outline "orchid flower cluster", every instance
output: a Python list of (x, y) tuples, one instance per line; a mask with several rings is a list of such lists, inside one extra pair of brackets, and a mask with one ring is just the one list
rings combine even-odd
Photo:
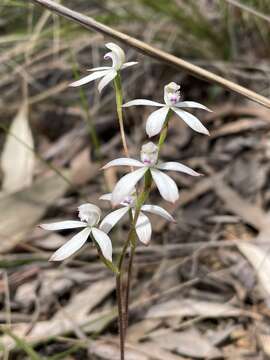
[[(149, 244), (152, 231), (151, 223), (146, 213), (153, 214), (162, 217), (168, 221), (174, 222), (174, 218), (164, 209), (160, 206), (145, 203), (154, 184), (155, 184), (162, 198), (169, 202), (173, 203), (179, 199), (178, 187), (173, 179), (164, 172), (169, 171), (181, 172), (193, 176), (201, 175), (189, 167), (178, 162), (163, 162), (160, 158), (160, 151), (165, 140), (170, 118), (174, 113), (191, 128), (197, 132), (205, 134), (209, 134), (207, 130), (197, 117), (182, 109), (193, 108), (210, 111), (206, 106), (193, 101), (181, 101), (180, 85), (172, 82), (164, 87), (164, 103), (143, 99), (132, 100), (122, 105), (121, 111), (127, 107), (141, 105), (152, 106), (161, 108), (151, 113), (146, 122), (146, 133), (150, 138), (160, 134), (158, 143), (150, 142), (142, 145), (140, 152), (140, 160), (134, 159), (128, 156), (109, 161), (102, 169), (107, 169), (114, 166), (126, 166), (133, 170), (121, 178), (116, 184), (112, 192), (101, 196), (100, 200), (109, 201), (113, 208), (118, 207), (101, 219), (102, 215), (101, 209), (95, 205), (88, 203), (80, 205), (78, 209), (80, 221), (63, 221), (41, 225), (42, 229), (49, 230), (82, 229), (55, 252), (49, 260), (56, 261), (61, 261), (75, 254), (90, 238), (95, 245), (102, 259), (107, 266), (112, 263), (113, 248), (109, 233), (122, 218), (130, 216), (131, 228), (140, 242), (145, 245)], [(117, 45), (111, 42), (105, 45), (110, 51), (104, 55), (105, 60), (111, 60), (113, 65), (100, 67), (88, 70), (92, 73), (71, 84), (72, 88), (83, 85), (100, 78), (98, 89), (100, 93), (110, 82), (121, 81), (120, 72), (129, 67), (137, 64), (137, 62), (126, 62), (125, 52)], [(116, 95), (122, 99), (122, 94), (117, 93), (117, 86)], [(139, 184), (144, 179), (144, 184), (141, 188)]]

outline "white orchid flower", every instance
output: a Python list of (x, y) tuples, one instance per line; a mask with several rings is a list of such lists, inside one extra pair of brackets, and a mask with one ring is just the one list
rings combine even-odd
[(79, 250), (86, 242), (91, 233), (91, 235), (98, 245), (103, 255), (107, 260), (112, 261), (112, 244), (110, 239), (107, 234), (98, 227), (97, 227), (100, 220), (101, 214), (101, 210), (95, 205), (89, 203), (85, 203), (78, 207), (79, 214), (78, 215), (81, 221), (62, 221), (54, 223), (45, 224), (41, 224), (40, 227), (46, 230), (52, 230), (52, 231), (69, 229), (80, 228), (85, 228), (74, 236), (66, 243), (55, 252), (50, 259), (50, 261), (60, 261), (65, 259), (69, 257)]
[(139, 105), (147, 105), (159, 107), (161, 108), (151, 113), (147, 120), (146, 125), (146, 131), (148, 136), (151, 137), (156, 135), (161, 132), (168, 113), (170, 109), (175, 113), (190, 127), (197, 132), (209, 135), (209, 132), (197, 117), (181, 109), (182, 108), (196, 108), (205, 110), (210, 111), (207, 107), (199, 103), (192, 101), (180, 101), (180, 85), (172, 82), (164, 87), (164, 99), (165, 103), (160, 103), (153, 101), (145, 99), (138, 99), (130, 101), (123, 105), (123, 107), (127, 107)]
[[(139, 214), (138, 217), (135, 228), (137, 235), (139, 239), (143, 244), (148, 245), (150, 241), (152, 232), (152, 227), (149, 218), (143, 212), (148, 212), (162, 217), (171, 222), (175, 222), (174, 218), (164, 209), (158, 206), (154, 205), (143, 205)], [(127, 195), (121, 203), (122, 207), (108, 214), (102, 221), (100, 225), (100, 229), (107, 233), (131, 210), (134, 217), (135, 212), (136, 198), (134, 195)], [(105, 200), (112, 201), (112, 193), (101, 195), (100, 199)]]
[(101, 92), (104, 88), (106, 86), (116, 77), (118, 72), (131, 66), (137, 64), (137, 62), (129, 62), (125, 63), (125, 54), (122, 48), (117, 45), (113, 43), (108, 43), (105, 45), (110, 51), (104, 55), (104, 60), (111, 59), (113, 65), (109, 66), (99, 67), (88, 70), (89, 71), (94, 72), (82, 78), (81, 79), (70, 84), (70, 86), (75, 87), (83, 85), (100, 78), (102, 78), (98, 85), (99, 92)]
[(197, 176), (201, 175), (190, 168), (178, 162), (158, 162), (158, 147), (151, 142), (150, 142), (142, 146), (141, 153), (141, 161), (130, 158), (121, 158), (111, 161), (102, 168), (106, 169), (113, 166), (125, 166), (136, 167), (140, 168), (122, 177), (117, 183), (112, 193), (112, 204), (115, 205), (119, 204), (130, 194), (137, 183), (145, 174), (149, 170), (152, 177), (162, 197), (166, 200), (174, 203), (179, 197), (178, 189), (176, 183), (167, 175), (159, 170), (169, 170), (182, 172), (193, 176)]

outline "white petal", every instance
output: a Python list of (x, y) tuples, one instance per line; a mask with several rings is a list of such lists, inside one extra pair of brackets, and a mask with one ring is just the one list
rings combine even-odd
[(153, 101), (145, 99), (136, 99), (131, 101), (130, 101), (121, 106), (123, 107), (127, 107), (140, 105), (153, 106), (163, 107), (165, 105), (154, 101)]
[(177, 171), (185, 173), (192, 176), (201, 176), (201, 174), (195, 171), (189, 167), (183, 164), (176, 162), (167, 162), (163, 163), (158, 163), (157, 168), (163, 170), (173, 171)]
[(95, 80), (106, 75), (110, 70), (106, 70), (102, 71), (98, 71), (84, 77), (79, 80), (76, 81), (70, 84), (69, 86), (74, 87), (80, 86)]
[(117, 73), (115, 70), (110, 70), (103, 78), (99, 83), (98, 86), (98, 91), (101, 92), (104, 88), (106, 86), (116, 77)]
[(88, 69), (86, 70), (91, 72), (96, 71), (100, 71), (113, 69), (111, 67), (107, 66), (102, 66), (104, 67), (99, 67)]
[(45, 224), (41, 224), (40, 227), (46, 230), (53, 230), (51, 231), (70, 229), (84, 227), (88, 226), (87, 225), (86, 223), (79, 221), (62, 221), (53, 223)]
[(167, 175), (160, 171), (156, 169), (151, 169), (151, 173), (154, 181), (155, 182), (162, 197), (166, 200), (170, 202), (174, 203), (179, 197), (178, 189), (176, 183)]
[(150, 241), (151, 237), (152, 229), (150, 221), (146, 215), (145, 215), (141, 212), (138, 217), (135, 228), (136, 230), (137, 235), (139, 239), (143, 244), (148, 245)]
[(103, 165), (102, 169), (106, 169), (113, 166), (124, 166), (139, 167), (143, 167), (144, 165), (143, 163), (137, 160), (129, 158), (119, 158), (114, 160), (113, 160), (108, 163), (104, 166)]
[(87, 227), (87, 228), (83, 230), (77, 234), (55, 252), (50, 259), (50, 261), (61, 261), (69, 257), (77, 251), (84, 245), (88, 238), (91, 232), (91, 229)]
[(185, 111), (179, 109), (175, 107), (172, 107), (173, 111), (190, 127), (194, 130), (200, 133), (202, 133), (208, 135), (209, 135), (209, 132), (199, 120), (198, 118), (197, 118), (193, 115)]
[(106, 233), (107, 233), (115, 226), (117, 222), (119, 222), (122, 217), (128, 212), (129, 208), (130, 207), (125, 206), (110, 213), (103, 219), (99, 227), (100, 229)]
[(112, 204), (115, 205), (119, 204), (123, 201), (125, 197), (131, 193), (133, 191), (136, 184), (144, 175), (145, 173), (148, 169), (148, 167), (143, 167), (130, 173), (121, 178), (117, 183), (112, 193)]
[(101, 251), (103, 255), (107, 260), (112, 261), (112, 245), (111, 240), (106, 233), (101, 230), (96, 228), (92, 228), (92, 234), (95, 240), (98, 244)]
[(180, 102), (174, 105), (176, 107), (182, 108), (183, 107), (192, 108), (196, 108), (201, 109), (211, 112), (213, 111), (211, 110), (205, 106), (197, 102), (191, 101), (182, 101), (184, 102)]
[(124, 69), (134, 65), (138, 64), (138, 62), (126, 62), (128, 63), (124, 63), (121, 68), (122, 69)]
[(148, 118), (146, 124), (146, 132), (149, 137), (151, 137), (156, 135), (161, 132), (163, 126), (165, 122), (169, 109), (169, 107), (164, 107), (160, 109), (153, 112)]
[(164, 209), (161, 207), (154, 205), (143, 205), (141, 209), (143, 211), (145, 211), (153, 214), (158, 215), (164, 218), (169, 221), (174, 222), (175, 222), (174, 218)]
[(112, 197), (112, 193), (109, 193), (105, 194), (99, 197), (99, 200), (102, 200), (111, 201)]
[(105, 46), (110, 50), (112, 51), (115, 56), (116, 54), (116, 64), (115, 64), (117, 68), (120, 68), (125, 61), (125, 54), (122, 48), (116, 44), (112, 43), (107, 43)]

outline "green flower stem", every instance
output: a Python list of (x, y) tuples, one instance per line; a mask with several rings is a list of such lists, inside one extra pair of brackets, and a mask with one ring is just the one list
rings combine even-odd
[[(120, 349), (121, 360), (124, 360), (125, 356), (125, 323), (126, 325), (125, 315), (123, 311), (123, 294), (122, 273), (123, 263), (130, 240), (125, 243), (123, 248), (122, 253), (119, 258), (117, 266), (118, 271), (116, 274), (116, 287), (118, 308), (119, 320)], [(114, 84), (116, 101), (117, 112), (121, 137), (124, 151), (126, 157), (130, 157), (126, 140), (124, 125), (124, 121), (122, 108), (123, 102), (123, 97), (120, 72), (118, 72), (114, 80)], [(130, 215), (132, 219), (132, 214), (130, 214)]]
[[(137, 238), (135, 228), (136, 224), (141, 208), (147, 199), (149, 195), (151, 189), (152, 183), (152, 177), (150, 171), (145, 174), (144, 181), (144, 188), (142, 192), (139, 196), (136, 203), (136, 209), (132, 224), (126, 244), (130, 244), (131, 248), (130, 258), (128, 265), (127, 286), (125, 296), (125, 317), (124, 315), (125, 322), (125, 326), (124, 331), (126, 336), (126, 332), (128, 325), (129, 301), (130, 291), (134, 259), (136, 250), (136, 244), (137, 246), (136, 240)], [(158, 143), (158, 149), (159, 153), (164, 143), (167, 136), (168, 126), (169, 120), (172, 114), (172, 110), (169, 110), (162, 131), (161, 131)], [(128, 246), (124, 246), (122, 256), (124, 259)], [(118, 267), (120, 276), (122, 272), (122, 262), (120, 267)]]
[(121, 77), (119, 71), (114, 79), (114, 84), (116, 99), (117, 112), (120, 130), (121, 137), (124, 150), (126, 156), (129, 157), (129, 153), (127, 144), (126, 139), (124, 125), (124, 121), (122, 108), (123, 102), (123, 96), (122, 92)]

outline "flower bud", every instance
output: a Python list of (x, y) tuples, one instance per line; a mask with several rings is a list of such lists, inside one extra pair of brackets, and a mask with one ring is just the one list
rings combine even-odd
[(180, 93), (180, 85), (177, 84), (173, 82), (170, 83), (164, 87), (164, 100), (167, 106), (173, 106), (180, 101), (181, 98)]
[(79, 214), (78, 215), (81, 221), (88, 222), (86, 223), (90, 226), (94, 226), (97, 225), (100, 219), (101, 215), (101, 210), (95, 205), (88, 203), (87, 204), (83, 204), (78, 207)]
[(152, 166), (156, 164), (158, 159), (158, 148), (154, 143), (150, 142), (147, 142), (149, 143), (143, 145), (141, 149), (141, 160), (145, 165)]

